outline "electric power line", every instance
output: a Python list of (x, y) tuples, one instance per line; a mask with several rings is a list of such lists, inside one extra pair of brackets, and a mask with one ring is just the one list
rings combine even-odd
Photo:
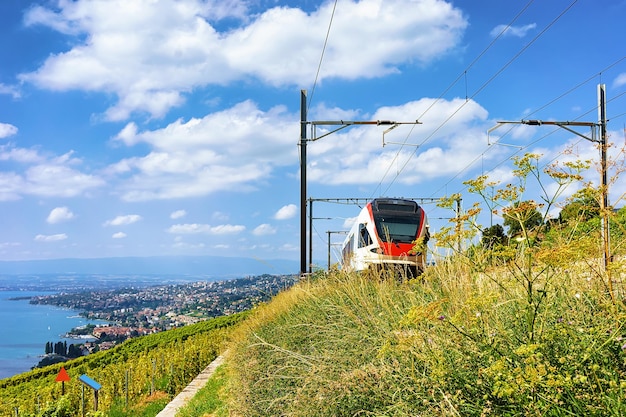
[[(535, 0), (530, 0), (516, 15), (502, 30), (491, 42), (488, 46), (481, 51), (455, 80), (451, 82), (448, 86), (422, 113), (416, 120), (422, 119), (457, 83), (461, 78), (465, 78), (466, 82), (466, 101), (467, 99), (467, 73), (487, 52), (529, 7), (533, 2)], [(373, 194), (379, 189), (394, 163), (398, 158), (404, 146), (401, 146), (388, 167), (379, 184), (375, 189)], [(403, 143), (405, 145), (415, 128), (414, 124), (409, 131)], [(428, 138), (418, 146), (418, 147), (423, 145)]]
[(337, 4), (337, 0), (335, 0), (332, 11), (328, 27), (326, 34), (325, 39), (320, 58), (315, 78), (311, 91), (309, 98), (309, 102), (307, 105), (307, 111), (310, 107), (313, 97), (318, 80), (324, 56), (328, 42), (330, 32), (332, 25)]
[[(527, 44), (523, 47), (497, 71), (473, 93), (470, 99), (474, 98), (492, 82), (507, 68), (516, 60), (532, 45), (544, 34), (562, 17), (571, 9), (578, 0), (575, 0), (568, 6), (556, 17), (538, 34)], [(462, 104), (451, 114), (421, 142), (407, 159), (404, 164), (390, 183), (385, 191), (386, 193), (392, 185), (406, 167), (412, 158), (417, 153), (417, 149), (427, 142), (457, 114), (461, 110), (462, 110), (469, 101), (467, 100)], [(382, 184), (383, 178), (379, 184), (379, 188)]]
[[(548, 137), (554, 134), (561, 129), (556, 128), (519, 149), (498, 163), (492, 166), (491, 170), (495, 169), (504, 164), (513, 156), (544, 140)], [(458, 177), (461, 173), (470, 168), (477, 159), (485, 155), (488, 149), (481, 154), (450, 180), (436, 191), (433, 195), (451, 183), (454, 178)], [(580, 120), (583, 117), (597, 110), (597, 107), (593, 107), (572, 120), (574, 121)], [(560, 152), (559, 153), (542, 165), (542, 167), (545, 167), (557, 160), (564, 153)], [(626, 94), (626, 90), (608, 100), (607, 103), (611, 102)], [(570, 146), (576, 146), (584, 139), (580, 138)], [(456, 193), (464, 191), (468, 187), (464, 187)], [(613, 117), (616, 118), (621, 116), (626, 113), (626, 112)]]
[[(591, 76), (573, 88), (560, 95), (556, 98), (543, 105), (528, 115), (532, 115), (561, 99), (572, 92), (581, 87), (599, 75), (626, 59), (626, 57), (623, 57)], [(471, 161), (462, 169), (455, 174), (452, 178), (433, 193), (433, 195), (437, 193), (448, 186), (452, 181), (458, 177), (464, 172), (468, 170), (480, 159), (482, 159), (491, 148), (490, 146), (487, 149), (478, 155), (475, 159)], [(492, 170), (502, 165), (513, 156), (543, 140), (547, 137), (559, 130), (558, 128), (526, 145), (521, 147), (519, 150), (507, 156), (507, 158), (496, 164), (491, 168)], [(594, 107), (573, 120), (578, 120), (582, 117), (592, 112), (598, 108)], [(626, 92), (622, 92), (608, 100), (609, 103), (624, 95)], [(515, 128), (513, 126), (503, 134), (500, 138), (501, 139), (510, 133)], [(622, 115), (617, 115), (612, 118), (620, 117)]]

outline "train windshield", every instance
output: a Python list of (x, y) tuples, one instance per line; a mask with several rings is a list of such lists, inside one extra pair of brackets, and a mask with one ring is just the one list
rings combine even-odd
[(391, 215), (375, 215), (374, 218), (378, 234), (382, 241), (385, 242), (410, 243), (416, 240), (419, 226), (421, 220), (421, 216), (415, 215), (411, 216)]

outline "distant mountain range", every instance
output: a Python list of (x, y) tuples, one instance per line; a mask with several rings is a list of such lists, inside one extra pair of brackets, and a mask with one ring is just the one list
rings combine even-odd
[(299, 268), (299, 261), (279, 259), (267, 260), (235, 257), (197, 256), (157, 256), (155, 257), (121, 257), (80, 259), (79, 258), (18, 261), (0, 261), (0, 274), (8, 274), (12, 275), (23, 274), (69, 273), (84, 274), (149, 274), (172, 275), (207, 275), (215, 277), (231, 277), (252, 276), (266, 274), (279, 275), (298, 274)]

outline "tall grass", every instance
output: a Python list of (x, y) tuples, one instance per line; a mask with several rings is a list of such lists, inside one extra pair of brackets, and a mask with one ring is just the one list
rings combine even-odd
[(529, 328), (527, 290), (507, 268), (491, 268), (489, 273), (474, 271), (456, 257), (429, 269), (421, 279), (404, 283), (336, 271), (324, 278), (307, 281), (280, 295), (252, 315), (241, 328), (229, 358), (232, 414), (242, 416), (378, 416), (459, 415), (465, 416), (508, 415), (626, 415), (626, 372), (626, 323), (623, 305), (611, 303), (600, 280), (592, 279), (583, 265), (551, 269), (549, 287), (536, 283), (542, 302), (533, 317), (536, 322)]
[[(549, 214), (569, 185), (580, 183), (590, 163), (573, 161), (541, 168), (540, 155), (528, 154), (514, 159), (513, 183), (503, 185), (484, 176), (466, 182), (469, 192), (482, 197), (491, 214), (501, 216), (509, 230), (509, 237), (473, 244), (485, 230), (477, 221), (482, 206), (478, 203), (433, 235), (438, 245), (453, 251), (416, 281), (335, 272), (305, 282), (280, 295), (252, 315), (239, 330), (230, 360), (231, 408), (237, 416), (509, 416), (626, 416), (626, 313), (623, 287), (626, 209), (617, 212), (593, 203), (602, 193), (586, 186), (570, 199), (569, 218), (549, 219)], [(602, 265), (602, 249), (609, 246), (601, 237), (600, 215), (612, 221), (610, 231), (613, 246), (610, 265)], [(541, 192), (536, 201), (524, 197), (530, 180), (538, 182)], [(442, 208), (451, 205), (455, 198), (441, 200)]]

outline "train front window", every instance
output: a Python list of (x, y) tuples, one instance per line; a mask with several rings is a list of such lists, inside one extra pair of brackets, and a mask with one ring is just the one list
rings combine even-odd
[(416, 238), (420, 220), (419, 216), (411, 217), (379, 216), (376, 220), (377, 231), (382, 241), (386, 242), (388, 241), (402, 243), (412, 243)]

